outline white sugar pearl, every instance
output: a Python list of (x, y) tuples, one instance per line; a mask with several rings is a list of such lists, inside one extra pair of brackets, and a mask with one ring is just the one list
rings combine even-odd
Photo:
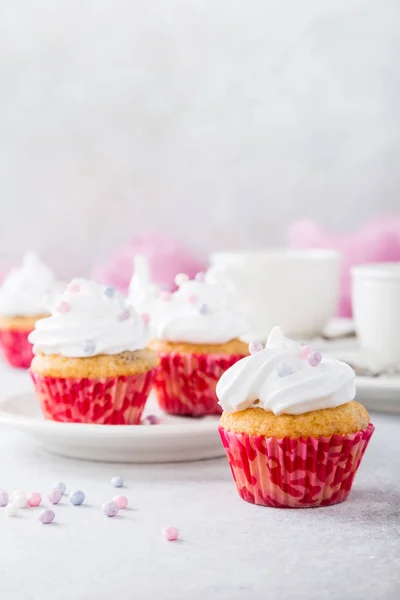
[(11, 498), (12, 504), (16, 504), (19, 508), (24, 508), (26, 507), (28, 502), (28, 498), (27, 493), (22, 490), (15, 490), (12, 494)]
[(17, 505), (13, 503), (11, 503), (7, 505), (4, 510), (6, 516), (8, 517), (12, 517), (17, 515), (19, 509)]

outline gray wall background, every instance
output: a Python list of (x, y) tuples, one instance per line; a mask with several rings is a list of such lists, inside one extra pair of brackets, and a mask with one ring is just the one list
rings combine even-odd
[(399, 210), (400, 106), (399, 32), (400, 3), (395, 0), (148, 0), (17, 0), (0, 0), (0, 174), (1, 188), (0, 261), (15, 260), (26, 248), (34, 248), (66, 275), (85, 272), (93, 261), (134, 234), (150, 230), (163, 230), (182, 237), (200, 250), (282, 243), (287, 224), (300, 217), (310, 216), (336, 229), (349, 229), (378, 214)]

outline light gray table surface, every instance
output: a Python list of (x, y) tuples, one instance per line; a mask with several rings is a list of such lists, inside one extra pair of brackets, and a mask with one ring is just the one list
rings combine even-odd
[[(45, 495), (56, 481), (64, 480), (69, 489), (80, 488), (86, 492), (87, 505), (73, 508), (65, 500), (56, 509), (57, 522), (48, 527), (38, 523), (38, 509), (22, 509), (17, 518), (8, 518), (0, 513), (0, 600), (108, 600), (112, 599), (205, 600), (295, 600), (392, 600), (400, 598), (400, 417), (372, 414), (376, 430), (357, 476), (350, 498), (343, 504), (323, 509), (283, 510), (258, 507), (245, 503), (238, 497), (225, 459), (166, 465), (119, 465), (83, 462), (50, 455), (40, 449), (29, 439), (9, 428), (0, 427), (0, 487), (10, 491), (16, 488), (39, 491)], [(115, 494), (108, 481), (119, 473), (125, 478), (131, 509), (118, 518), (108, 519), (101, 514), (100, 505)], [(26, 390), (30, 386), (27, 374), (0, 370), (2, 395)], [(179, 542), (167, 543), (160, 532), (167, 525), (177, 526), (182, 536)]]

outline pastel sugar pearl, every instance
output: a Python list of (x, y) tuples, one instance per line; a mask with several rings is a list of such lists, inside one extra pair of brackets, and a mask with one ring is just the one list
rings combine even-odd
[(56, 490), (60, 492), (62, 496), (65, 492), (66, 490), (66, 485), (62, 482), (57, 482), (53, 487), (54, 492)]
[(18, 513), (19, 507), (14, 503), (9, 503), (5, 508), (4, 510), (5, 516), (10, 517), (16, 516)]
[(12, 494), (11, 499), (13, 504), (15, 504), (20, 508), (26, 508), (28, 501), (27, 493), (21, 490), (15, 490)]
[(320, 352), (316, 351), (317, 352), (313, 352), (308, 356), (307, 360), (308, 364), (312, 367), (314, 367), (318, 366), (321, 362), (322, 358), (322, 356)]
[(276, 371), (278, 376), (282, 378), (287, 376), (291, 374), (292, 373), (292, 369), (290, 365), (286, 363), (282, 362), (277, 365)]
[(48, 497), (51, 504), (55, 505), (59, 503), (61, 501), (62, 497), (62, 496), (61, 492), (57, 490), (53, 490), (49, 495), (49, 497)]
[(263, 348), (262, 344), (258, 341), (251, 341), (249, 345), (249, 351), (251, 355), (253, 355), (263, 350)]
[(82, 505), (85, 499), (85, 494), (80, 490), (76, 490), (71, 493), (69, 497), (69, 502), (75, 506), (77, 506)]
[(83, 350), (85, 354), (89, 356), (93, 356), (95, 353), (96, 349), (96, 345), (94, 341), (89, 339), (88, 339), (83, 342)]
[(118, 476), (111, 478), (111, 485), (117, 488), (119, 488), (123, 487), (124, 483), (124, 479), (122, 477)]
[(116, 290), (115, 288), (111, 286), (107, 286), (104, 290), (104, 295), (110, 298), (114, 297), (116, 294)]
[(125, 321), (129, 319), (131, 315), (130, 309), (128, 308), (127, 308), (122, 312), (121, 312), (118, 318), (120, 322), (121, 322)]
[(55, 517), (55, 514), (53, 510), (49, 509), (45, 509), (40, 513), (39, 517), (39, 521), (43, 524), (50, 524), (54, 521)]
[(3, 507), (7, 505), (9, 500), (9, 498), (7, 492), (0, 490), (0, 507)]
[(69, 303), (65, 301), (63, 301), (57, 306), (56, 310), (61, 314), (67, 314), (71, 309), (71, 307)]
[(124, 496), (116, 496), (113, 498), (113, 502), (117, 505), (119, 509), (126, 509), (128, 505), (128, 498)]
[(200, 272), (195, 275), (195, 279), (196, 281), (201, 283), (205, 281), (205, 274), (204, 272)]
[(179, 287), (185, 283), (189, 281), (189, 279), (188, 275), (183, 273), (180, 273), (176, 275), (175, 280), (174, 280), (176, 285)]
[(304, 346), (300, 352), (300, 357), (304, 359), (305, 359), (312, 353), (312, 349), (310, 346), (306, 345), (307, 346)]
[(179, 534), (178, 530), (174, 527), (167, 527), (163, 529), (163, 534), (167, 541), (175, 541), (179, 539)]
[(119, 510), (119, 508), (116, 502), (112, 501), (108, 501), (103, 504), (102, 509), (103, 513), (108, 517), (114, 517), (118, 514)]
[(29, 507), (36, 507), (40, 505), (42, 500), (40, 493), (33, 492), (28, 495), (28, 497), (27, 502)]
[(148, 425), (155, 425), (159, 423), (159, 418), (155, 415), (147, 415), (143, 420), (143, 424)]
[(150, 315), (147, 313), (143, 313), (141, 316), (142, 319), (144, 324), (147, 325), (149, 324), (150, 320)]
[(205, 315), (209, 313), (209, 309), (207, 303), (206, 305), (205, 303), (201, 305), (199, 309), (200, 314)]

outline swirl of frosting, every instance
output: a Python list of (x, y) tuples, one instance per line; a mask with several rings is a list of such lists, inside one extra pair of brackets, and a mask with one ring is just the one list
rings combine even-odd
[(310, 348), (286, 338), (279, 327), (275, 327), (271, 332), (265, 347), (251, 355), (240, 360), (223, 374), (217, 385), (216, 392), (219, 399), (219, 403), (226, 412), (235, 412), (256, 407), (272, 412), (276, 415), (287, 414), (296, 415), (318, 410), (340, 406), (354, 399), (355, 395), (355, 373), (350, 366), (329, 356), (322, 356), (318, 353), (312, 353)]
[(39, 316), (47, 313), (46, 302), (46, 295), (50, 294), (54, 289), (56, 285), (56, 281), (52, 272), (40, 260), (34, 253), (27, 253), (23, 259), (22, 266), (13, 270), (6, 276), (0, 289), (0, 314), (4, 316)]
[(73, 279), (62, 294), (55, 297), (50, 308), (51, 316), (37, 322), (34, 330), (29, 336), (29, 340), (33, 345), (33, 353), (52, 354), (59, 354), (66, 357), (85, 357), (106, 354), (114, 355), (127, 351), (134, 351), (145, 347), (149, 338), (149, 327), (145, 319), (137, 313), (128, 303), (125, 297), (112, 287), (107, 287), (85, 279)]
[(134, 272), (130, 282), (128, 295), (129, 301), (134, 308), (139, 312), (148, 312), (150, 315), (153, 311), (155, 303), (159, 296), (160, 291), (157, 285), (153, 284), (150, 278), (148, 259), (143, 255), (137, 254), (134, 259)]
[(233, 292), (227, 287), (210, 279), (207, 274), (199, 273), (193, 281), (183, 274), (178, 274), (175, 281), (179, 288), (175, 293), (161, 292), (160, 297), (154, 305), (152, 314), (154, 334), (157, 339), (175, 342), (182, 342), (204, 344), (222, 344), (241, 336), (247, 331), (249, 327), (246, 316), (237, 305), (237, 300)]

